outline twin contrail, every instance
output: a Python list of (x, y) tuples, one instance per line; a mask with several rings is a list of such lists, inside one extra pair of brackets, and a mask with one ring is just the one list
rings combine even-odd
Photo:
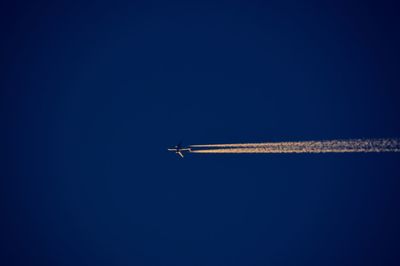
[(350, 140), (334, 140), (312, 141), (284, 142), (247, 143), (229, 144), (212, 144), (190, 145), (190, 153), (270, 153), (369, 153), (373, 152), (377, 153), (386, 152), (400, 152), (400, 139), (354, 139)]

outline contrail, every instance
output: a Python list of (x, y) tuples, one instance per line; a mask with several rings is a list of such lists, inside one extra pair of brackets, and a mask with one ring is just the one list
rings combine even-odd
[(191, 145), (191, 153), (348, 153), (365, 152), (363, 153), (372, 152), (400, 152), (400, 139), (355, 139), (351, 140), (336, 140), (314, 141), (284, 142), (251, 143), (229, 144), (217, 144), (195, 145)]

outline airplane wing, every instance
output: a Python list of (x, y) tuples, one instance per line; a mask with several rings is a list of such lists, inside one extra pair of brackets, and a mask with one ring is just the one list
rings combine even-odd
[(183, 158), (184, 158), (183, 154), (180, 152), (176, 152)]

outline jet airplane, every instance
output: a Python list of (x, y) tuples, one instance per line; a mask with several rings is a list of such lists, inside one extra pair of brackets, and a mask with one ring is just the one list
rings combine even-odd
[(184, 156), (183, 152), (189, 152), (192, 150), (189, 148), (184, 148), (183, 149), (182, 144), (180, 141), (180, 143), (172, 148), (168, 148), (168, 151), (170, 151), (174, 152), (179, 155), (179, 156), (183, 158)]

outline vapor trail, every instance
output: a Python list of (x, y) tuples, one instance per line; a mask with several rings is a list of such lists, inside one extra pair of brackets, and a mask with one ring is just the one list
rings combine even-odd
[(191, 153), (343, 153), (366, 152), (400, 152), (400, 139), (355, 139), (353, 140), (336, 140), (314, 141), (288, 142), (251, 143), (231, 144), (218, 144), (196, 145), (191, 145)]

